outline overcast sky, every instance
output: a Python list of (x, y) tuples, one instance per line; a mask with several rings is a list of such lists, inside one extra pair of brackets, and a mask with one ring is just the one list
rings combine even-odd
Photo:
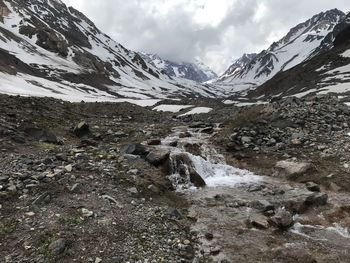
[(233, 58), (239, 57), (244, 53), (258, 52), (267, 47), (274, 41), (278, 40), (288, 32), (290, 28), (318, 13), (329, 9), (336, 8), (346, 12), (350, 11), (350, 0), (307, 0), (303, 1), (293, 0), (62, 0), (68, 5), (73, 6), (85, 14), (104, 32), (126, 47), (136, 51), (143, 51), (158, 54), (164, 58), (179, 61), (193, 61), (196, 57), (211, 67), (218, 73), (223, 72), (229, 65)]

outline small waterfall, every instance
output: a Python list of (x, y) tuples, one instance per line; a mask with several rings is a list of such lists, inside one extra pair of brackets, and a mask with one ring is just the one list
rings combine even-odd
[[(205, 186), (212, 187), (220, 187), (218, 186), (232, 187), (243, 184), (254, 184), (264, 179), (246, 170), (239, 169), (226, 164), (224, 156), (218, 153), (215, 148), (210, 146), (208, 142), (210, 135), (201, 133), (200, 131), (195, 131), (184, 127), (180, 127), (175, 129), (172, 135), (163, 140), (163, 145), (173, 145), (176, 140), (176, 147), (169, 146), (171, 152), (170, 155), (170, 170), (171, 174), (169, 177), (178, 190), (188, 189)], [(188, 133), (186, 138), (183, 135), (184, 133)]]

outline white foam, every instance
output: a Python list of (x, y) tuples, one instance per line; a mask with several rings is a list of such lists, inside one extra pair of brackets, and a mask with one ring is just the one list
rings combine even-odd
[(195, 168), (199, 175), (203, 178), (205, 182), (208, 187), (217, 187), (221, 186), (232, 187), (243, 184), (248, 184), (260, 182), (262, 179), (262, 177), (256, 175), (249, 171), (236, 168), (226, 164), (216, 163), (211, 162), (213, 161), (208, 161), (203, 158), (199, 156), (195, 156), (190, 154), (189, 155), (194, 164)]
[(332, 231), (345, 238), (350, 239), (350, 234), (347, 228), (342, 227), (340, 224), (335, 223), (333, 227), (328, 227), (327, 229), (328, 231)]

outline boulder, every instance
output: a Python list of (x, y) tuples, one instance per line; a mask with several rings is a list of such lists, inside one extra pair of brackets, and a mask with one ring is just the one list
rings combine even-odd
[(259, 229), (268, 229), (270, 225), (269, 226), (268, 218), (262, 215), (258, 215), (252, 215), (249, 219), (249, 223), (250, 225)]
[(269, 202), (265, 200), (260, 200), (253, 202), (252, 206), (257, 209), (263, 212), (270, 211), (270, 210), (274, 210), (274, 205), (273, 205)]
[(161, 140), (159, 139), (151, 139), (147, 141), (147, 144), (152, 146), (153, 145), (161, 145)]
[(271, 223), (275, 225), (277, 227), (283, 230), (287, 229), (293, 225), (294, 224), (294, 220), (292, 215), (290, 212), (283, 208), (279, 208), (276, 212), (274, 216), (270, 218)]
[(165, 149), (155, 149), (150, 152), (150, 153), (146, 155), (145, 160), (151, 164), (155, 166), (159, 166), (165, 164), (166, 162), (169, 158), (170, 154), (169, 150)]
[(280, 176), (286, 177), (289, 179), (295, 179), (300, 176), (310, 172), (310, 173), (315, 171), (314, 167), (309, 163), (303, 162), (297, 163), (299, 162), (285, 161), (278, 161), (275, 167), (277, 168), (279, 177)]
[(190, 182), (196, 187), (205, 187), (206, 185), (205, 181), (204, 180), (193, 167), (190, 167), (189, 170)]
[(306, 198), (305, 203), (308, 206), (319, 206), (326, 205), (328, 200), (328, 195), (324, 193), (314, 193)]
[(200, 176), (196, 170), (193, 162), (191, 159), (189, 154), (183, 153), (181, 153), (176, 155), (172, 156), (173, 163), (171, 165), (170, 173), (178, 173), (183, 176), (183, 177), (188, 176), (190, 181), (194, 186), (199, 187), (204, 187), (206, 184), (202, 177)]
[(90, 129), (89, 124), (84, 121), (81, 122), (74, 127), (73, 132), (76, 136), (81, 137), (82, 137), (90, 133)]
[(251, 137), (245, 136), (244, 135), (241, 139), (242, 144), (250, 144), (252, 142), (253, 138)]
[(62, 238), (61, 238), (54, 241), (50, 244), (48, 248), (49, 248), (51, 255), (55, 256), (56, 257), (58, 256), (64, 252), (66, 248), (66, 240)]
[(125, 146), (121, 150), (123, 154), (127, 154), (133, 155), (144, 156), (148, 155), (150, 151), (145, 145), (139, 144), (129, 144)]

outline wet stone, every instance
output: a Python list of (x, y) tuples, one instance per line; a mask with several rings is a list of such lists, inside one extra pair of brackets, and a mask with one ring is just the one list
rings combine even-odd
[(308, 182), (307, 184), (306, 182), (306, 187), (309, 191), (316, 192), (320, 192), (320, 186), (317, 184), (312, 182)]
[(311, 206), (319, 206), (326, 205), (328, 200), (328, 195), (324, 193), (314, 193), (306, 198), (305, 203), (306, 205)]

